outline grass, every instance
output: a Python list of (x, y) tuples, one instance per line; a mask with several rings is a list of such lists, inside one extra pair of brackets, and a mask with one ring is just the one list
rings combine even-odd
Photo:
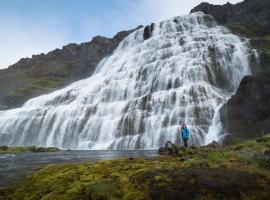
[(91, 163), (52, 165), (48, 165), (35, 173), (20, 183), (11, 186), (7, 188), (0, 189), (0, 199), (27, 199), (31, 200), (40, 199), (44, 200), (55, 199), (67, 200), (84, 199), (223, 199), (267, 199), (270, 195), (270, 181), (269, 158), (263, 153), (270, 149), (270, 134), (261, 139), (245, 141), (232, 146), (222, 147), (209, 146), (200, 148), (190, 147), (188, 149), (180, 148), (178, 154), (174, 156), (166, 155), (161, 155), (154, 158), (125, 158), (116, 160)]
[(48, 148), (40, 147), (33, 146), (27, 147), (12, 147), (4, 146), (0, 146), (0, 154), (3, 153), (16, 153), (33, 152), (52, 152), (61, 151), (57, 148), (53, 147), (46, 147)]

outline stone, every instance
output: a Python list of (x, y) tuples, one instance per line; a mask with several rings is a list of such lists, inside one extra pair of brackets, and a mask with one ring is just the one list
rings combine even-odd
[(171, 155), (173, 154), (177, 154), (178, 152), (177, 146), (170, 141), (168, 141), (165, 143), (165, 147), (160, 147), (158, 151), (158, 154), (163, 155), (163, 154), (167, 154)]
[(250, 75), (245, 77), (241, 82), (238, 90), (234, 96), (222, 107), (221, 112), (221, 121), (223, 122), (223, 126), (232, 136), (236, 136), (244, 139), (253, 138), (261, 135), (261, 132), (267, 133), (270, 132), (270, 93), (270, 75), (269, 71), (265, 71), (254, 75)]
[(143, 36), (144, 40), (145, 40), (149, 39), (152, 35), (152, 33), (154, 29), (154, 23), (152, 23), (152, 24), (145, 27), (144, 30)]

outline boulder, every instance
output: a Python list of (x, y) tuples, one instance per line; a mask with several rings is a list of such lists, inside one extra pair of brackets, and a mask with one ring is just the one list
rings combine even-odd
[(160, 147), (158, 151), (158, 154), (162, 155), (163, 154), (167, 154), (171, 155), (173, 154), (177, 154), (178, 152), (177, 146), (170, 141), (168, 141), (165, 143), (165, 147)]

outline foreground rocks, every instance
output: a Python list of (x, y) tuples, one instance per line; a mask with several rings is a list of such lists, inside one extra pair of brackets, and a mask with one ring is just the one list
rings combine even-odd
[(22, 182), (9, 187), (0, 189), (0, 200), (5, 199), (64, 199), (66, 200), (85, 199), (181, 199), (186, 200), (201, 199), (268, 199), (270, 195), (270, 178), (269, 159), (270, 135), (255, 140), (245, 141), (232, 146), (222, 147), (216, 143), (201, 148), (193, 146), (186, 148), (179, 148), (177, 154), (173, 156), (165, 155), (147, 159), (143, 158), (126, 158), (110, 161), (102, 161), (94, 163), (71, 164), (57, 165), (48, 165), (35, 173)]

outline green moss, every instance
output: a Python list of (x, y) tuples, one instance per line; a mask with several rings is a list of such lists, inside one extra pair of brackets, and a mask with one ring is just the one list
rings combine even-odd
[(246, 27), (245, 25), (238, 23), (230, 23), (226, 25), (228, 26), (227, 27), (233, 31), (235, 33), (242, 35), (246, 37), (253, 37), (257, 35), (258, 29), (255, 27)]
[(61, 151), (57, 148), (53, 147), (46, 147), (48, 148), (42, 147), (31, 146), (29, 147), (12, 147), (4, 146), (0, 146), (0, 153), (15, 153), (32, 152), (52, 152)]
[(9, 187), (0, 189), (0, 199), (65, 199), (69, 200), (82, 199), (220, 199), (221, 197), (227, 199), (247, 198), (254, 199), (268, 199), (270, 188), (270, 172), (268, 166), (269, 162), (264, 154), (265, 149), (269, 149), (270, 143), (270, 135), (256, 140), (246, 141), (232, 146), (217, 148), (210, 146), (201, 148), (191, 147), (186, 149), (178, 147), (180, 155), (176, 156), (159, 156), (149, 159), (142, 158), (128, 159), (122, 159), (92, 163), (53, 165), (48, 165), (35, 173), (20, 183)]

